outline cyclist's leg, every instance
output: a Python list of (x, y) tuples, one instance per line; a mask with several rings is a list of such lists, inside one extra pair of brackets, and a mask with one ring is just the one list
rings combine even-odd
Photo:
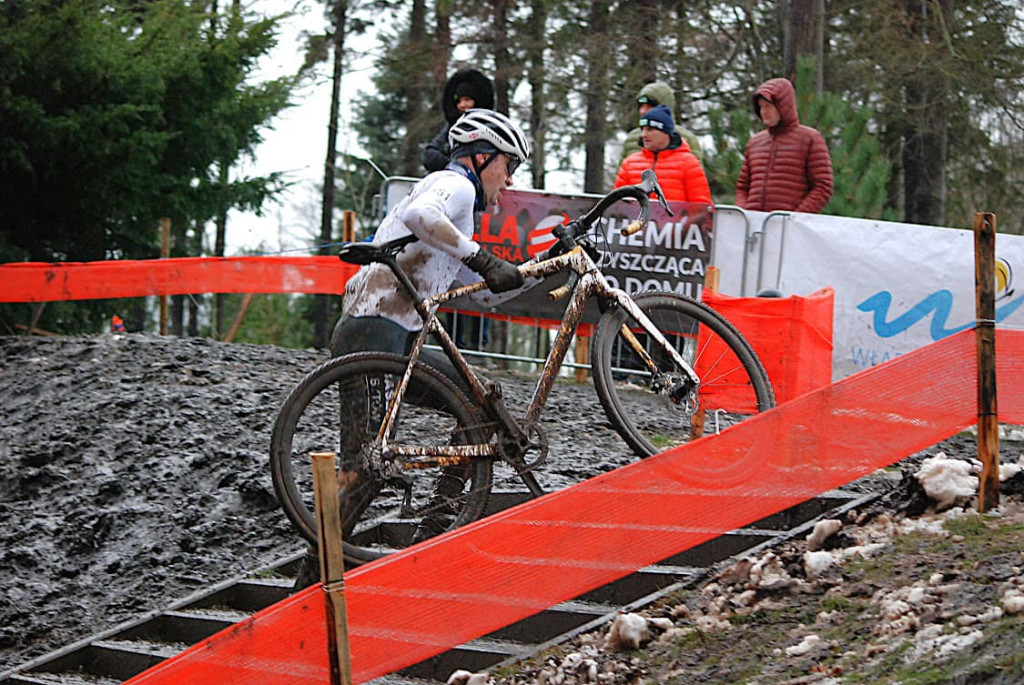
[[(331, 353), (335, 356), (356, 351), (373, 350), (409, 354), (418, 332), (409, 331), (391, 320), (381, 317), (343, 317), (335, 328), (331, 343)], [(429, 512), (417, 527), (414, 541), (423, 540), (438, 534), (447, 528), (456, 512), (450, 503), (462, 494), (468, 477), (468, 465), (444, 467), (434, 483)], [(472, 394), (468, 385), (445, 355), (422, 349), (420, 355), (423, 362), (438, 370), (451, 380), (471, 398)], [(428, 400), (430, 398), (408, 398), (412, 401)]]
[(338, 322), (332, 334), (330, 349), (332, 357), (337, 357), (348, 353), (366, 351), (381, 351), (402, 354), (407, 354), (415, 337), (415, 332), (411, 332), (393, 321), (383, 317), (342, 317)]
[[(375, 437), (366, 433), (382, 423), (387, 406), (387, 391), (382, 382), (376, 383), (368, 378), (364, 396), (347, 394), (338, 398), (340, 411), (339, 422), (340, 429), (339, 478), (355, 478), (355, 484), (363, 483), (363, 487), (343, 487), (341, 491), (346, 511), (361, 512), (376, 495), (379, 484), (372, 484), (373, 476), (364, 471), (362, 460), (362, 445)], [(409, 340), (410, 332), (394, 322), (382, 317), (342, 317), (333, 331), (330, 348), (332, 358), (353, 352), (378, 351), (406, 354), (411, 344)], [(353, 516), (350, 520), (355, 521), (359, 516)], [(371, 411), (378, 416), (369, 416)]]

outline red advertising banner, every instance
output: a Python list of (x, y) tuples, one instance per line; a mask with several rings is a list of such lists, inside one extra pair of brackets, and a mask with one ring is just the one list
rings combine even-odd
[[(652, 200), (650, 220), (645, 230), (625, 238), (619, 233), (638, 213), (637, 203), (624, 201), (611, 207), (596, 227), (596, 243), (602, 258), (600, 264), (610, 283), (631, 293), (652, 290), (676, 292), (699, 300), (711, 252), (712, 206), (690, 203), (669, 203), (671, 216)], [(497, 214), (478, 214), (478, 227), (474, 238), (496, 256), (519, 264), (551, 246), (551, 228), (582, 215), (597, 203), (600, 197), (508, 190), (502, 193)], [(539, 287), (500, 305), (501, 314), (556, 319), (561, 319), (564, 303), (547, 301), (546, 293), (561, 282), (553, 278), (550, 287)], [(480, 310), (480, 306), (473, 302), (460, 300), (456, 307), (466, 310)]]

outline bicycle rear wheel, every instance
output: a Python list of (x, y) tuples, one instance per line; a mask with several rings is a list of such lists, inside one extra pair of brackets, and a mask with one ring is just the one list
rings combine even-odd
[[(775, 399), (767, 374), (751, 347), (738, 331), (718, 313), (703, 304), (673, 293), (648, 292), (635, 295), (634, 300), (679, 353), (697, 372), (701, 380), (695, 402), (674, 403), (659, 374), (677, 374), (669, 354), (656, 347), (621, 307), (612, 307), (601, 317), (595, 330), (591, 351), (595, 388), (609, 420), (635, 452), (642, 457), (658, 453), (705, 433), (711, 433), (775, 406)], [(624, 324), (647, 351), (661, 373), (653, 374), (622, 332)]]
[[(315, 543), (317, 539), (310, 452), (335, 452), (339, 484), (346, 565), (361, 564), (412, 544), (415, 528), (427, 518), (437, 530), (454, 528), (479, 518), (484, 512), (492, 485), (492, 459), (476, 457), (464, 465), (403, 470), (393, 473), (371, 466), (368, 456), (383, 420), (394, 389), (407, 369), (407, 358), (395, 354), (370, 352), (352, 354), (333, 359), (310, 372), (290, 393), (277, 416), (272, 435), (270, 460), (273, 484), (285, 513), (303, 536)], [(449, 444), (479, 444), (487, 442), (477, 415), (467, 396), (438, 371), (419, 363), (412, 374), (389, 444), (398, 446), (441, 446)]]

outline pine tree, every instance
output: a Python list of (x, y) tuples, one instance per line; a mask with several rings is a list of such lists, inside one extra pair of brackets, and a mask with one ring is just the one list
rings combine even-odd
[(827, 91), (815, 94), (816, 65), (814, 58), (800, 58), (798, 62), (796, 88), (800, 122), (819, 130), (830, 148), (834, 183), (833, 197), (823, 210), (823, 214), (894, 220), (898, 219), (897, 212), (886, 207), (888, 182), (891, 174), (891, 164), (884, 156), (877, 136), (870, 131), (873, 113), (869, 108), (852, 106), (847, 100)]

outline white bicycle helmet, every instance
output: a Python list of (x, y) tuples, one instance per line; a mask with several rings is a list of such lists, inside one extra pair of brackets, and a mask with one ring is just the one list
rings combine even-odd
[(453, 159), (457, 156), (482, 152), (501, 152), (517, 160), (517, 165), (529, 159), (531, 151), (529, 141), (521, 129), (504, 115), (492, 110), (475, 108), (469, 110), (451, 126), (448, 137)]

